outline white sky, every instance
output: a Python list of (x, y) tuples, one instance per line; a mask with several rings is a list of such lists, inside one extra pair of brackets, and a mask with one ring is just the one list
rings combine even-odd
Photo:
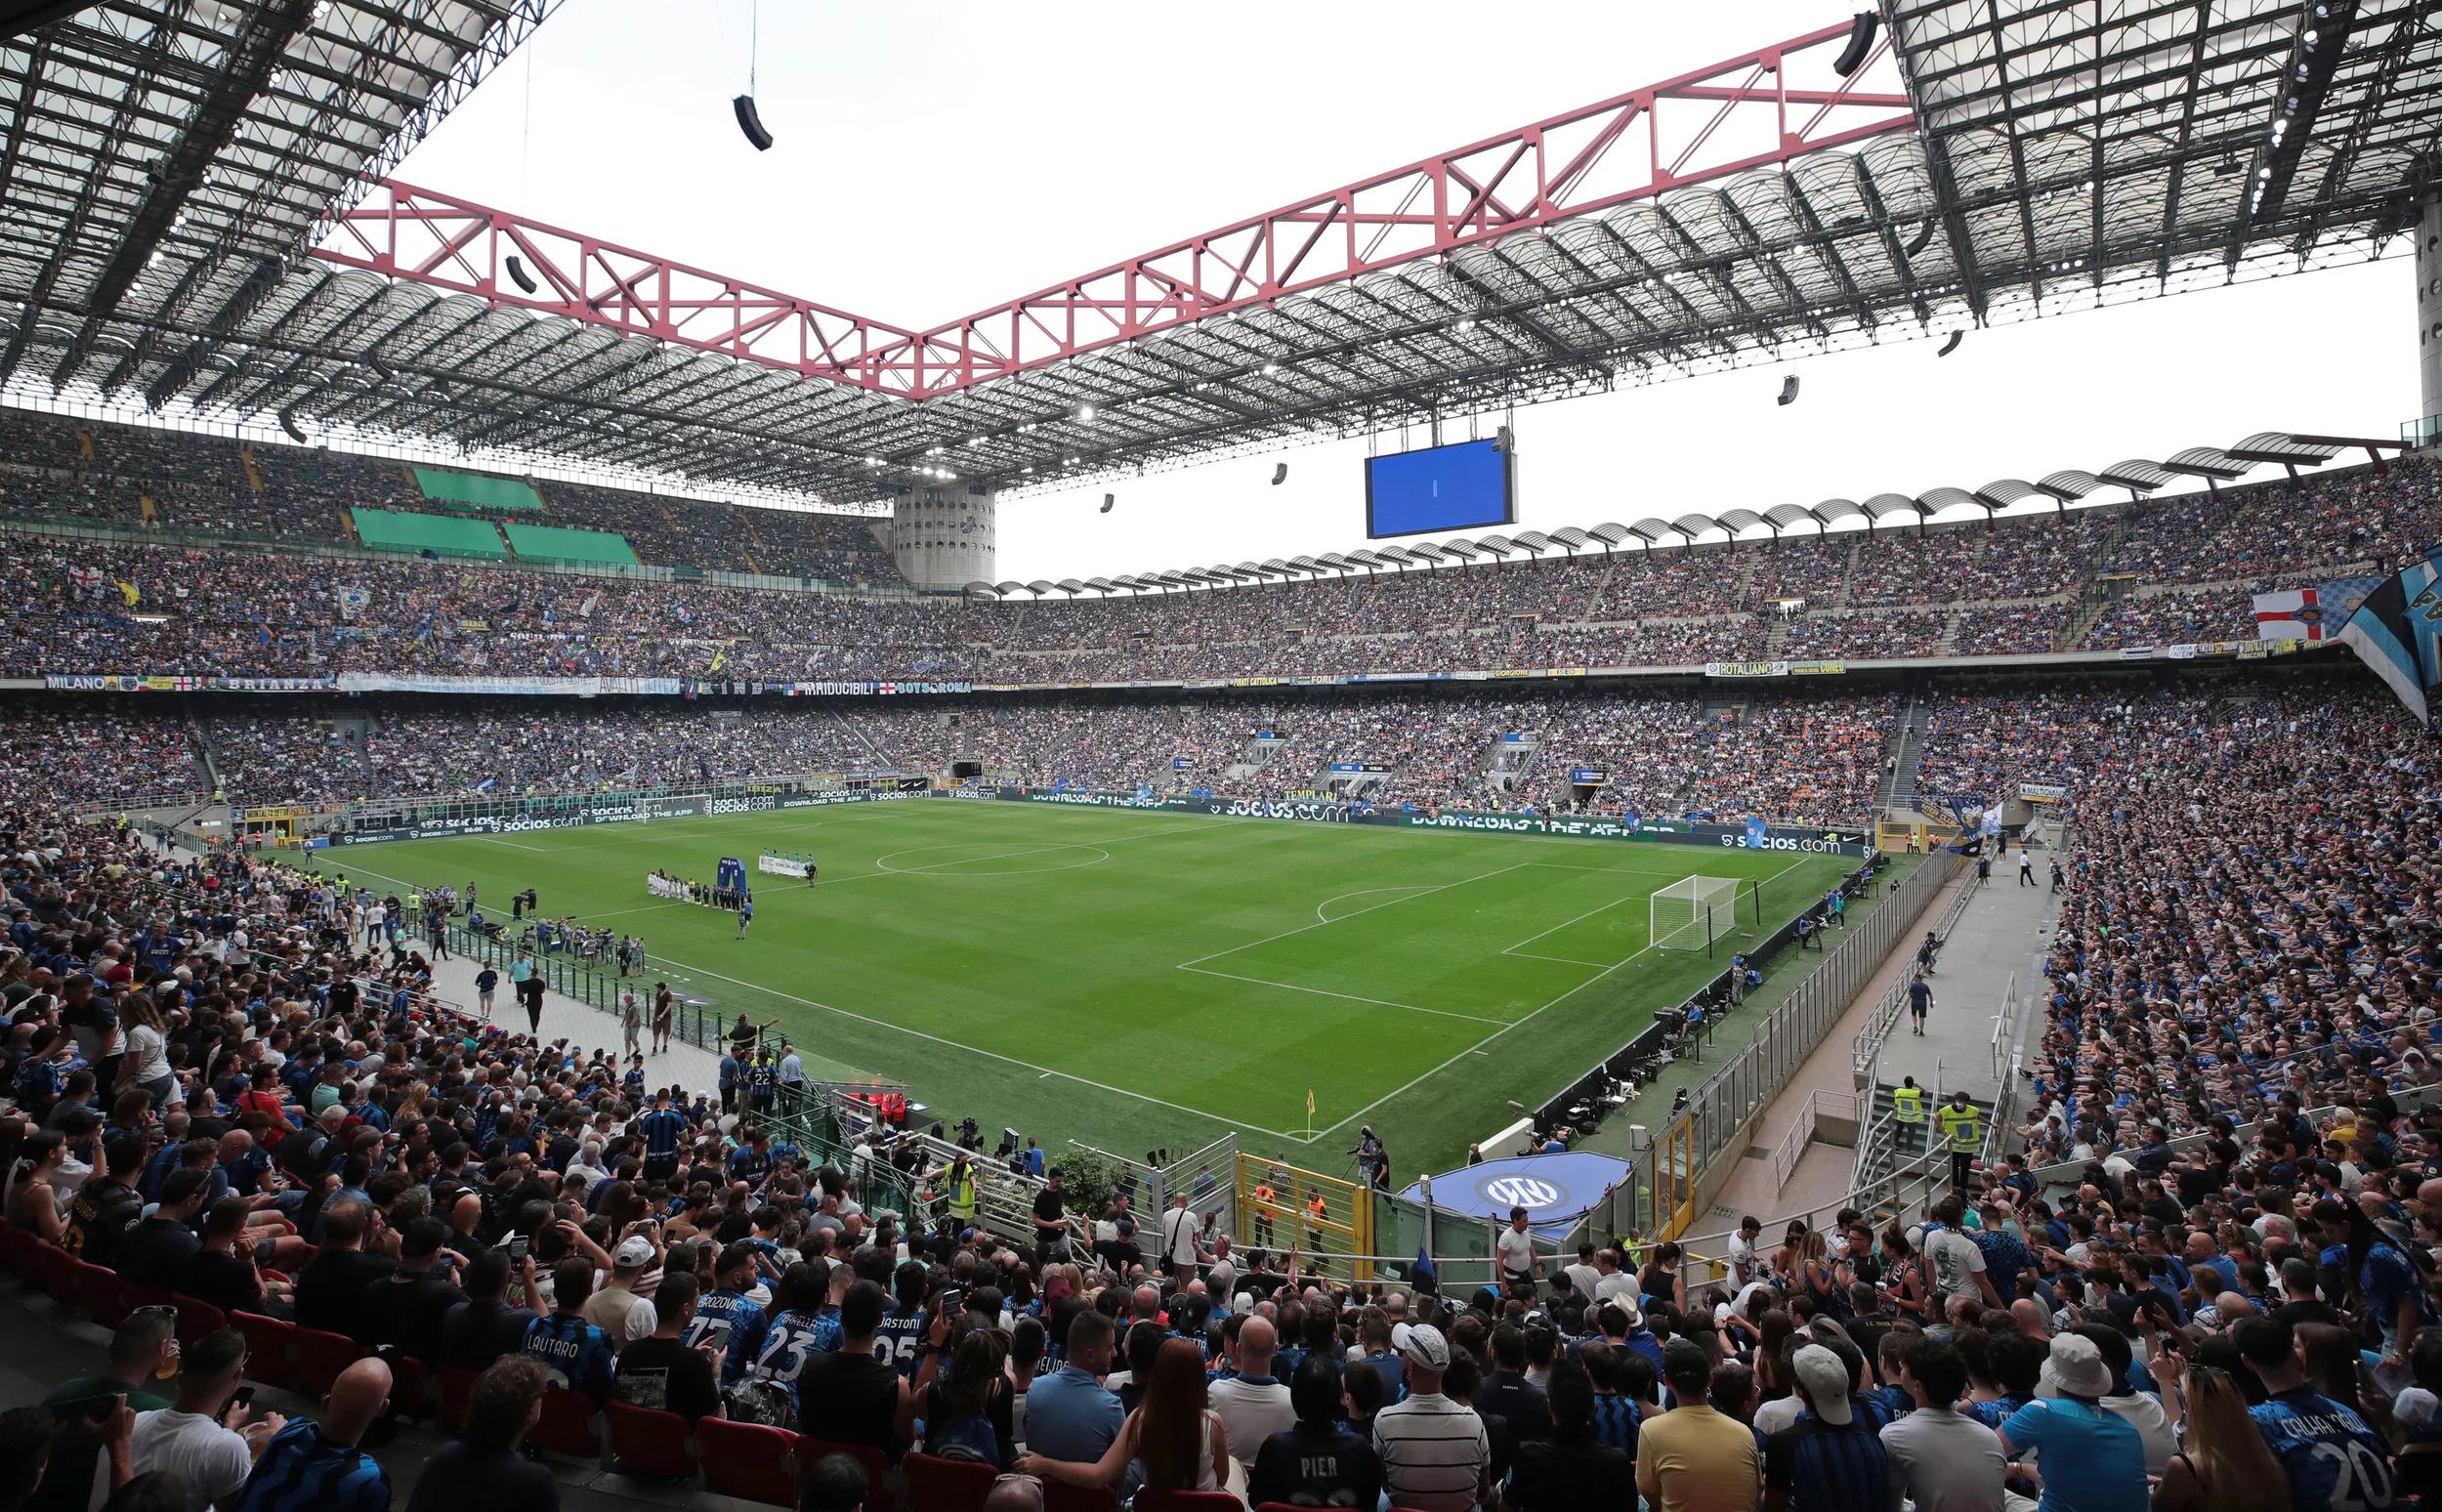
[[(927, 326), (1341, 183), (1845, 18), (1848, 0), (1740, 0), (1731, 5), (1350, 4), (1247, 0), (1216, 12), (1074, 0), (1049, 5), (770, 0), (761, 6), (757, 100), (778, 145), (758, 155), (737, 134), (728, 100), (747, 87), (750, 0), (567, 0), (558, 14), (398, 169), (398, 177), (904, 325)], [(1948, 359), (1924, 340), (1519, 411), (1520, 524), (1541, 528), (1982, 483), (2169, 452), (2271, 428), (2385, 437), (2418, 411), (2413, 270), (2395, 261), (1970, 334)], [(999, 576), (1029, 579), (1202, 565), (1364, 544), (1362, 441), (1310, 447), (1001, 504)], [(1784, 371), (1805, 380), (1795, 405), (1773, 404)], [(1276, 459), (1291, 463), (1287, 485), (1266, 485)]]

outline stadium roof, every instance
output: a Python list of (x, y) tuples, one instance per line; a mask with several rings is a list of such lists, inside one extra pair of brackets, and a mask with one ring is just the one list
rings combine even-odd
[(349, 435), (391, 433), (857, 501), (914, 485), (1036, 487), (1794, 356), (2115, 303), (2366, 257), (2413, 220), (2417, 157), (2432, 139), (2441, 43), (2410, 1), (1886, 0), (1888, 33), (1850, 78), (1832, 71), (1846, 24), (1786, 40), (1296, 202), (939, 326), (894, 325), (403, 184), (359, 194), (550, 3), (130, 0), (81, 13), (1, 51), (0, 297), (19, 302), (0, 375), (33, 361), (57, 383)]
[(2071, 469), (2053, 473), (2037, 483), (2002, 478), (1972, 491), (1945, 484), (1914, 496), (1886, 491), (1862, 502), (1833, 497), (1811, 506), (1788, 503), (1760, 512), (1741, 508), (1577, 528), (1389, 545), (1368, 550), (1204, 570), (1162, 571), (1049, 583), (969, 581), (961, 591), (973, 598), (1003, 598), (1018, 592), (1135, 592), (1229, 585), (1275, 576), (1284, 579), (1375, 570), (1475, 564), (1485, 555), (1505, 562), (1514, 551), (1538, 559), (1555, 549), (1570, 556), (1598, 546), (1606, 556), (1632, 543), (1645, 551), (1733, 541), (1761, 530), (1771, 537), (1925, 525), (1947, 514), (1951, 524), (1992, 519), (2009, 506), (2040, 499), (2057, 513), (2109, 487), (2125, 488), (2136, 500), (2186, 479), (2202, 480), (2210, 490), (2264, 465), (2281, 465), (2295, 478), (2299, 467), (2328, 464), (2345, 450), (2364, 449), (2379, 463), (2382, 449), (2404, 449), (2400, 441), (2269, 432), (2253, 434), (2227, 448), (2191, 447), (2162, 462), (2139, 458), (2117, 462), (2097, 473)]

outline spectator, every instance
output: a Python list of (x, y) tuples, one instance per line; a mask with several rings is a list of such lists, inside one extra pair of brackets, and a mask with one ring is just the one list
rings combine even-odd
[(387, 1412), (392, 1379), (390, 1367), (378, 1359), (357, 1361), (340, 1372), (322, 1406), (320, 1422), (300, 1418), (279, 1428), (263, 1449), (232, 1512), (388, 1512), (392, 1494), (385, 1471), (358, 1447), (366, 1433)]
[(1484, 1421), (1471, 1407), (1444, 1395), (1445, 1378), (1453, 1364), (1451, 1346), (1438, 1326), (1413, 1324), (1399, 1351), (1406, 1366), (1409, 1396), (1382, 1408), (1374, 1417), (1374, 1448), (1382, 1463), (1385, 1488), (1394, 1505), (1423, 1512), (1465, 1512), (1488, 1493), (1493, 1449)]
[(649, 1337), (626, 1344), (618, 1354), (614, 1384), (618, 1400), (634, 1406), (676, 1413), (693, 1423), (706, 1416), (723, 1416), (722, 1402), (716, 1371), (720, 1345), (710, 1340), (692, 1345), (686, 1340), (701, 1286), (693, 1271), (667, 1270), (654, 1294), (655, 1328)]
[(578, 1392), (600, 1406), (610, 1399), (615, 1379), (616, 1350), (603, 1330), (585, 1322), (581, 1312), (591, 1291), (595, 1272), (592, 1260), (572, 1254), (554, 1265), (552, 1276), (553, 1312), (527, 1323), (520, 1352), (541, 1365), (551, 1385)]
[(1956, 1410), (1965, 1392), (1967, 1373), (1956, 1348), (1946, 1341), (1916, 1334), (1897, 1350), (1898, 1384), (1906, 1391), (1914, 1408), (1888, 1422), (1879, 1435), (1894, 1491), (1929, 1512), (2002, 1512), (2007, 1460), (1993, 1430)]
[(1663, 1512), (1751, 1512), (1756, 1505), (1761, 1466), (1756, 1438), (1744, 1422), (1715, 1410), (1708, 1398), (1713, 1385), (1713, 1363), (1701, 1346), (1688, 1339), (1673, 1339), (1664, 1349), (1663, 1382), (1676, 1403), (1668, 1411), (1645, 1421), (1639, 1431), (1635, 1480), (1640, 1493)]
[(397, 1270), (367, 1286), (360, 1303), (359, 1337), (366, 1345), (394, 1347), (408, 1357), (426, 1363), (438, 1363), (442, 1347), (444, 1323), (451, 1311), (469, 1299), (449, 1278), (457, 1256), (444, 1246), (449, 1231), (439, 1219), (424, 1218), (410, 1223), (400, 1234)]
[(206, 1334), (183, 1354), (174, 1406), (138, 1416), (131, 1440), (131, 1472), (135, 1477), (161, 1470), (174, 1474), (187, 1493), (185, 1512), (200, 1512), (234, 1499), (272, 1439), (283, 1429), (285, 1418), (268, 1410), (250, 1420), (247, 1407), (231, 1403), (239, 1383), (246, 1353), (243, 1337), (232, 1328)]
[(2075, 1332), (2053, 1337), (2046, 1370), (2058, 1395), (2028, 1404), (2012, 1414), (2000, 1429), (2003, 1450), (2012, 1455), (2031, 1449), (2039, 1452), (2042, 1481), (2041, 1512), (2141, 1512), (2148, 1504), (2143, 1444), (2135, 1428), (2099, 1405), (2111, 1389), (2110, 1374), (2092, 1341)]
[(1088, 1463), (1099, 1461), (1122, 1429), (1127, 1415), (1117, 1395), (1101, 1382), (1114, 1365), (1114, 1324), (1099, 1311), (1078, 1311), (1068, 1324), (1064, 1365), (1057, 1370), (1036, 1379), (1027, 1397), (1027, 1440), (1031, 1450), (1046, 1458)]
[[(908, 1442), (914, 1415), (914, 1401), (895, 1366), (875, 1354), (876, 1336), (889, 1300), (883, 1288), (872, 1281), (858, 1281), (847, 1289), (839, 1309), (840, 1342), (837, 1350), (819, 1354), (807, 1362), (795, 1382), (795, 1410), (800, 1424), (820, 1424), (825, 1440), (873, 1448), (896, 1460)], [(1033, 1421), (1030, 1394), (1030, 1424)]]
[[(52, 1390), (42, 1404), (58, 1429), (48, 1442), (48, 1460), (39, 1487), (21, 1504), (29, 1512), (84, 1512), (93, 1502), (97, 1476), (109, 1468), (105, 1461), (114, 1434), (132, 1434), (133, 1416), (122, 1426), (115, 1422), (121, 1403), (136, 1415), (169, 1409), (174, 1403), (149, 1389), (154, 1381), (174, 1374), (180, 1362), (172, 1313), (159, 1307), (137, 1310), (112, 1332), (106, 1370), (100, 1376), (70, 1378)], [(132, 1463), (121, 1463), (109, 1485), (122, 1484), (132, 1473)], [(132, 1444), (122, 1437), (116, 1451), (132, 1456)]]
[(292, 1296), (295, 1320), (301, 1326), (345, 1334), (360, 1343), (367, 1342), (361, 1304), (371, 1284), (387, 1278), (397, 1266), (391, 1258), (366, 1252), (363, 1246), (369, 1228), (380, 1220), (362, 1200), (343, 1198), (327, 1203), (321, 1211), (318, 1252), (297, 1277)]
[(1859, 1421), (1852, 1400), (1850, 1371), (1838, 1355), (1820, 1345), (1808, 1344), (1794, 1351), (1792, 1389), (1806, 1409), (1799, 1421), (1772, 1438), (1765, 1453), (1763, 1508), (1772, 1512), (1794, 1506), (1801, 1512), (1887, 1512), (1892, 1500), (1888, 1458), (1873, 1425)]
[(1100, 1460), (1089, 1463), (1054, 1460), (1031, 1452), (1020, 1461), (1021, 1472), (1074, 1485), (1115, 1489), (1120, 1485), (1133, 1461), (1141, 1467), (1143, 1487), (1156, 1491), (1217, 1491), (1230, 1480), (1230, 1453), (1226, 1429), (1206, 1405), (1206, 1386), (1200, 1349), (1192, 1340), (1174, 1338), (1161, 1343), (1142, 1404), (1132, 1413)]
[(556, 1480), (548, 1468), (519, 1451), (538, 1419), (547, 1380), (541, 1366), (527, 1358), (510, 1357), (496, 1361), (479, 1378), (470, 1397), (466, 1417), (455, 1437), (436, 1449), (419, 1471), (406, 1512), (555, 1512), (560, 1503)]
[(1228, 1440), (1243, 1462), (1248, 1462), (1275, 1434), (1287, 1432), (1297, 1421), (1289, 1389), (1273, 1377), (1278, 1335), (1272, 1323), (1260, 1316), (1245, 1317), (1236, 1341), (1234, 1370), (1211, 1383), (1208, 1403), (1228, 1431)]
[(1555, 1362), (1548, 1390), (1549, 1433), (1520, 1438), (1512, 1478), (1503, 1495), (1504, 1504), (1521, 1512), (1596, 1512), (1619, 1505), (1623, 1488), (1634, 1481), (1633, 1455), (1597, 1440), (1593, 1428), (1595, 1394), (1591, 1378), (1583, 1365), (1564, 1359)]

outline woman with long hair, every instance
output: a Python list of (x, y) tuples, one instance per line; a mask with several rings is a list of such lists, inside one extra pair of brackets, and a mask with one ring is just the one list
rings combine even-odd
[(1209, 1409), (1202, 1353), (1193, 1341), (1175, 1338), (1164, 1341), (1157, 1354), (1143, 1402), (1128, 1417), (1101, 1460), (1092, 1463), (1058, 1461), (1031, 1454), (1021, 1460), (1022, 1471), (1077, 1486), (1115, 1490), (1122, 1483), (1131, 1460), (1141, 1464), (1144, 1489), (1162, 1491), (1217, 1491), (1227, 1484), (1230, 1454), (1225, 1428), (1217, 1414)]
[(2176, 1352), (2159, 1355), (2152, 1368), (2157, 1378), (2172, 1389), (2165, 1397), (2184, 1395), (2184, 1449), (2171, 1456), (2153, 1497), (2154, 1512), (2284, 1512), (2291, 1504), (2286, 1474), (2251, 1418), (2244, 1396), (2227, 1371), (2209, 1365), (2184, 1364)]
[(1680, 1272), (1682, 1248), (1676, 1241), (1664, 1241), (1656, 1247), (1650, 1261), (1639, 1270), (1637, 1283), (1643, 1311), (1650, 1312), (1665, 1304), (1675, 1312), (1686, 1312), (1685, 1281)]
[(65, 1140), (57, 1131), (41, 1131), (28, 1136), (8, 1172), (4, 1213), (8, 1224), (54, 1244), (60, 1243), (66, 1229), (65, 1210), (54, 1179), (66, 1158)]
[(177, 1084), (167, 1057), (166, 1029), (153, 997), (148, 992), (137, 991), (125, 994), (119, 1008), (126, 1034), (126, 1049), (120, 1064), (118, 1087), (142, 1090), (149, 1099), (152, 1113), (164, 1111)]

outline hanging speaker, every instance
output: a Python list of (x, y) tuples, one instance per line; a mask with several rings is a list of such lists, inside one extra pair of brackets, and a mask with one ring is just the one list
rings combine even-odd
[(1511, 428), (1505, 425), (1497, 428), (1494, 441), (1495, 453), (1506, 454), (1511, 450), (1513, 442)]
[(536, 294), (540, 287), (515, 254), (505, 257), (505, 267), (512, 280), (524, 292), (529, 295)]
[(280, 427), (292, 440), (300, 444), (307, 444), (310, 441), (310, 437), (299, 425), (291, 410), (283, 409), (278, 412), (277, 417)]
[(1958, 349), (1963, 339), (1963, 329), (1953, 331), (1937, 353), (1937, 357), (1946, 357)]
[(1847, 43), (1833, 64), (1834, 71), (1843, 78), (1852, 75), (1862, 66), (1873, 48), (1880, 22), (1879, 11), (1870, 10), (1856, 13)]
[(1905, 248), (1905, 255), (1913, 257), (1923, 251), (1932, 238), (1935, 229), (1934, 223), (1929, 217)]
[(1284, 462), (1276, 465), (1271, 481), (1272, 485), (1277, 486), (1284, 483), (1288, 474), (1288, 465)]
[(1116, 502), (1116, 494), (1107, 492), (1098, 513), (1107, 514), (1111, 512)]
[(753, 147), (760, 151), (767, 150), (773, 146), (774, 138), (761, 121), (753, 96), (741, 94), (734, 99), (734, 110), (738, 127)]
[(1796, 376), (1792, 375), (1785, 378), (1783, 385), (1777, 399), (1779, 405), (1786, 406), (1794, 401), (1798, 395), (1800, 382)]

